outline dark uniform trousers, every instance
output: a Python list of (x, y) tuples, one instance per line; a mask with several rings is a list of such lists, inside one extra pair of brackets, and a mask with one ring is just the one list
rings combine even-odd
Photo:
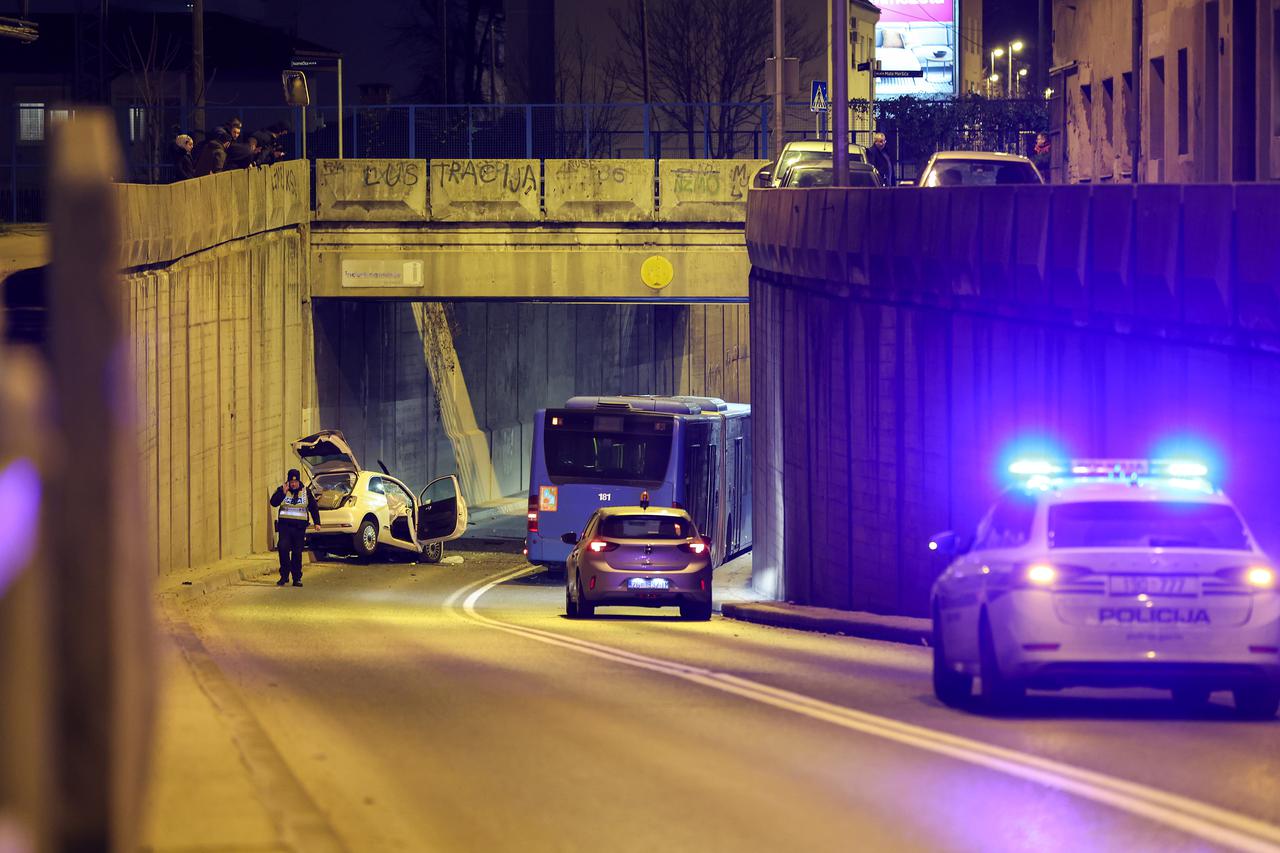
[(288, 580), (291, 575), (293, 582), (300, 582), (302, 577), (302, 557), (306, 527), (306, 522), (279, 520), (278, 525), (278, 553), (280, 565), (280, 580)]

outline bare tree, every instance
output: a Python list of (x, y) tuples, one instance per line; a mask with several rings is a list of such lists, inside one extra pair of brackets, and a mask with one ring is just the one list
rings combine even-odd
[(413, 59), (420, 80), (410, 96), (418, 102), (472, 104), (499, 103), (505, 100), (506, 87), (501, 70), (505, 62), (505, 16), (502, 0), (411, 0), (405, 3), (402, 20), (395, 29), (394, 45), (406, 50)]
[(603, 61), (579, 27), (572, 32), (564, 31), (556, 38), (556, 97), (561, 107), (554, 112), (557, 138), (557, 156), (568, 157), (607, 156), (614, 148), (614, 140), (624, 123), (625, 115), (615, 102), (619, 100), (620, 86), (617, 75), (608, 73), (609, 63)]
[(167, 138), (168, 107), (175, 101), (171, 89), (179, 82), (170, 72), (179, 55), (179, 44), (169, 35), (161, 45), (158, 23), (153, 15), (150, 31), (140, 39), (133, 26), (126, 27), (119, 50), (109, 51), (118, 65), (126, 68), (132, 77), (135, 103), (128, 117), (131, 137), (141, 131), (130, 154), (134, 164), (145, 171), (148, 182), (158, 182), (160, 175), (160, 165), (173, 141)]
[[(762, 117), (760, 105), (765, 96), (764, 63), (772, 48), (772, 0), (648, 0), (648, 39), (651, 100), (686, 136), (690, 158), (697, 155), (704, 133), (709, 135), (712, 157), (732, 157), (747, 144), (746, 126)], [(612, 16), (619, 30), (621, 49), (614, 72), (629, 95), (642, 98), (644, 18), (641, 0), (630, 0), (628, 7)], [(787, 52), (805, 62), (818, 54), (822, 37), (788, 15), (786, 26)]]

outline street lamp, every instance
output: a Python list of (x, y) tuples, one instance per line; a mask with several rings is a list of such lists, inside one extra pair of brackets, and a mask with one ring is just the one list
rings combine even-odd
[(1002, 47), (997, 47), (991, 51), (990, 70), (990, 75), (989, 79), (998, 79), (996, 74), (995, 65), (996, 59), (1003, 57), (1005, 52)]
[(1013, 89), (1016, 79), (1014, 73), (1014, 54), (1022, 51), (1024, 47), (1024, 43), (1020, 40), (1015, 40), (1008, 45), (1008, 71), (1007, 94), (1009, 97), (1013, 97)]
[(1020, 97), (1020, 91), (1023, 79), (1027, 77), (1029, 73), (1029, 68), (1023, 67), (1019, 69), (1015, 83), (1015, 97)]
[(997, 73), (992, 73), (988, 79), (988, 97), (995, 97), (996, 88), (1000, 80), (1000, 75)]

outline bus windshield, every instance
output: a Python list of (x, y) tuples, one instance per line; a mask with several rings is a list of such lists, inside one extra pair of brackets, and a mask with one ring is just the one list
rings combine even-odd
[(606, 434), (584, 431), (556, 430), (545, 433), (545, 460), (548, 474), (555, 483), (567, 480), (623, 484), (660, 484), (666, 474), (672, 443), (670, 435), (613, 433)]

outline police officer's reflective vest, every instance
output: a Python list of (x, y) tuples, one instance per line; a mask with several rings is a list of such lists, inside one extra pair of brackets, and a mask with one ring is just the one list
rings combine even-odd
[(308, 521), (308, 491), (304, 486), (296, 494), (286, 489), (284, 493), (284, 498), (278, 509), (278, 520)]

